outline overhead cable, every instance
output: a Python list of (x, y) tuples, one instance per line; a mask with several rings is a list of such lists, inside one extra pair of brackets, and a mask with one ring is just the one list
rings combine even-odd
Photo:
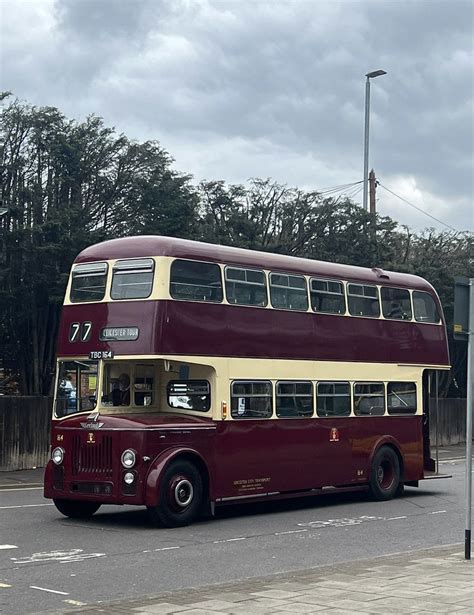
[(394, 192), (379, 182), (378, 181), (378, 185), (394, 196), (398, 198), (413, 208), (427, 216), (441, 224), (453, 231), (457, 233), (460, 231), (425, 211), (407, 200)]

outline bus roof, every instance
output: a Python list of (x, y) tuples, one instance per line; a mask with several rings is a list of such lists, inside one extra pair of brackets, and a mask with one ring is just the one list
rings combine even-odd
[(90, 246), (81, 252), (75, 259), (75, 264), (113, 259), (122, 259), (163, 256), (212, 262), (278, 271), (377, 284), (391, 285), (433, 292), (433, 287), (421, 277), (409, 274), (386, 271), (379, 268), (366, 268), (355, 266), (251, 250), (170, 237), (149, 235), (114, 239)]

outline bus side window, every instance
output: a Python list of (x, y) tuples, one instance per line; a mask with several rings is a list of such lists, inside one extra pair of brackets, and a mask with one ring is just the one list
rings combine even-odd
[(383, 383), (356, 383), (354, 386), (354, 413), (358, 416), (365, 415), (372, 416), (385, 415), (385, 392)]
[(217, 264), (179, 259), (177, 259), (171, 264), (170, 283), (170, 294), (172, 298), (180, 300), (215, 302), (222, 302), (223, 298), (223, 294), (220, 268)]
[(311, 301), (312, 309), (316, 312), (332, 314), (344, 314), (346, 309), (343, 283), (339, 281), (312, 278), (310, 282)]
[(378, 295), (378, 290), (376, 286), (355, 284), (348, 284), (348, 305), (350, 314), (354, 316), (363, 316), (377, 318), (380, 316), (380, 309)]
[(381, 291), (382, 311), (384, 318), (399, 320), (411, 320), (412, 314), (410, 295), (408, 290), (396, 288), (382, 287)]
[(265, 273), (260, 270), (226, 267), (225, 274), (225, 282), (227, 299), (230, 304), (249, 305), (264, 307), (267, 305), (267, 291)]
[(281, 418), (296, 417), (310, 417), (313, 413), (313, 387), (311, 382), (279, 381), (276, 385), (276, 415)]
[(251, 418), (255, 419), (270, 418), (273, 413), (273, 407), (272, 384), (268, 381), (234, 381), (231, 385), (231, 414), (234, 419), (246, 419)]
[(351, 409), (350, 386), (348, 382), (317, 382), (317, 413), (319, 417), (348, 416), (351, 414)]
[(270, 293), (271, 303), (274, 308), (287, 309), (292, 310), (307, 311), (308, 307), (308, 302), (305, 277), (301, 276), (271, 273), (270, 276)]
[(210, 409), (211, 405), (210, 385), (208, 381), (204, 380), (171, 380), (167, 386), (167, 395), (168, 405), (172, 408), (183, 409), (206, 412)]
[(417, 409), (416, 390), (416, 384), (412, 382), (388, 382), (387, 389), (388, 412), (390, 415), (397, 414), (415, 414)]
[(434, 323), (439, 323), (440, 318), (438, 312), (436, 305), (432, 297), (427, 292), (413, 291), (413, 298), (415, 320), (419, 322)]

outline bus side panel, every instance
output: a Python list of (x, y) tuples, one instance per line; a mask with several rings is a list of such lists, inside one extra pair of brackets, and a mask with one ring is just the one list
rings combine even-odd
[(376, 449), (383, 443), (390, 444), (399, 451), (402, 458), (403, 480), (410, 481), (418, 480), (423, 477), (422, 416), (385, 417), (353, 417), (329, 419), (294, 419), (262, 420), (244, 419), (218, 423), (215, 453), (216, 460), (214, 482), (216, 497), (221, 498), (251, 496), (269, 493), (303, 490), (328, 486), (346, 486), (368, 483), (371, 459)]
[(274, 310), (217, 304), (189, 303), (181, 301), (163, 301), (160, 308), (161, 326), (157, 329), (156, 350), (157, 354), (182, 354), (206, 356), (221, 356), (335, 361), (339, 360), (380, 363), (437, 364), (446, 366), (449, 361), (444, 326), (404, 321), (396, 321)]

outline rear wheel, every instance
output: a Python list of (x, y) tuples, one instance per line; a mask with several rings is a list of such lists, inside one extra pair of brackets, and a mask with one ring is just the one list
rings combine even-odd
[(67, 517), (81, 519), (91, 517), (100, 507), (99, 503), (84, 501), (57, 499), (52, 499), (58, 511)]
[(177, 527), (191, 524), (199, 515), (202, 509), (203, 493), (203, 481), (199, 471), (194, 464), (185, 460), (176, 460), (170, 464), (166, 470), (161, 481), (159, 505), (155, 507), (147, 507), (153, 523), (166, 527)]
[(383, 446), (375, 454), (370, 473), (369, 491), (371, 496), (374, 500), (382, 501), (391, 499), (400, 492), (402, 488), (400, 481), (400, 465), (398, 457), (396, 453), (391, 447)]

